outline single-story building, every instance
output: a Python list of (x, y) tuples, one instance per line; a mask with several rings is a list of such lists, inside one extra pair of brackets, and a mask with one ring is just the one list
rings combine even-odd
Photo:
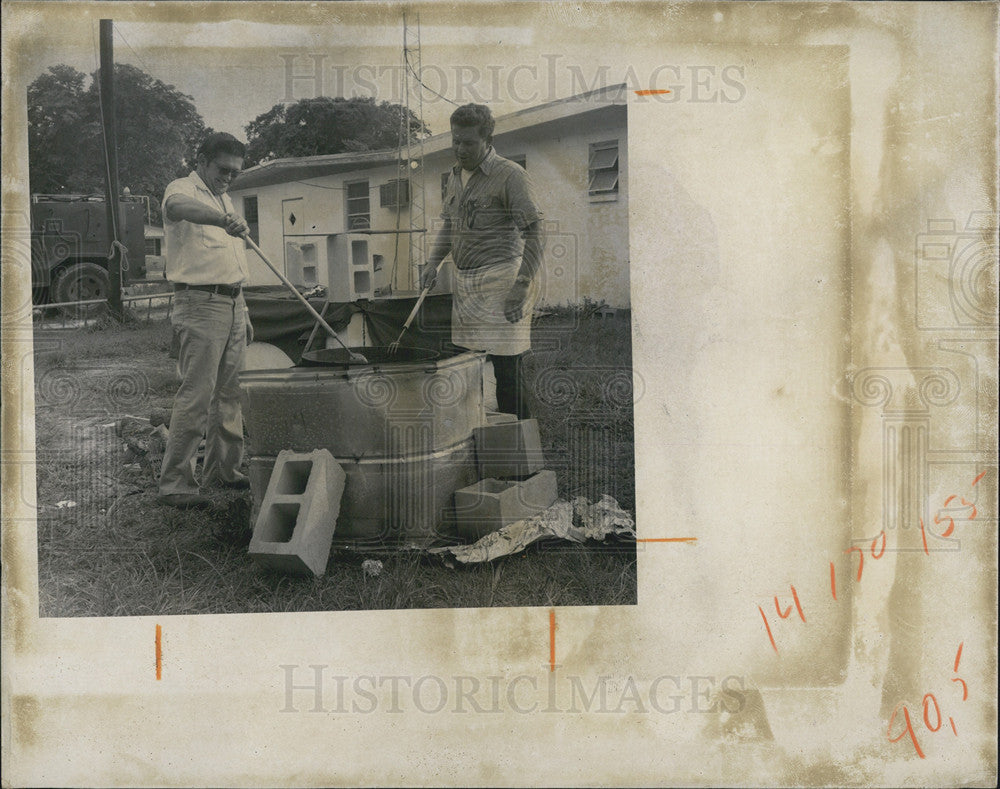
[(158, 257), (163, 255), (163, 249), (164, 231), (162, 227), (153, 225), (146, 223), (144, 227), (145, 250), (146, 256), (156, 256)]
[[(244, 171), (229, 190), (237, 208), (242, 210), (254, 237), (269, 260), (297, 285), (328, 287), (330, 300), (344, 301), (388, 295), (411, 295), (418, 288), (417, 269), (439, 226), (444, 184), (454, 163), (450, 130), (424, 139), (422, 163), (412, 146), (408, 162), (405, 151), (389, 150), (272, 160)], [(617, 84), (497, 117), (493, 143), (498, 153), (523, 165), (531, 177), (544, 218), (546, 244), (541, 303), (549, 305), (582, 303), (586, 298), (618, 307), (629, 307), (626, 86)], [(256, 256), (250, 253), (250, 285), (273, 285), (279, 281)], [(448, 292), (450, 258), (434, 292)], [(411, 257), (410, 229), (419, 232)], [(423, 216), (420, 211), (420, 188), (423, 192)]]

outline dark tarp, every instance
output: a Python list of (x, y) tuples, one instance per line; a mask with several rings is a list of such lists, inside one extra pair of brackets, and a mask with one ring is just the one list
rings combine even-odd
[[(276, 346), (298, 364), (310, 333), (316, 324), (315, 319), (298, 300), (282, 287), (251, 287), (244, 290), (256, 341), (269, 343)], [(363, 312), (370, 345), (386, 346), (395, 341), (416, 301), (415, 297), (346, 303), (328, 303), (323, 299), (308, 299), (310, 303), (337, 332), (344, 331), (355, 313)], [(401, 347), (429, 348), (449, 355), (459, 350), (450, 343), (451, 294), (444, 294), (427, 297), (400, 343)], [(312, 348), (325, 348), (325, 331), (319, 327)]]

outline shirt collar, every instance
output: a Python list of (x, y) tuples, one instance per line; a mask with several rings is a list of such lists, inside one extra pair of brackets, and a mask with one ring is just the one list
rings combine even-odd
[[(486, 155), (472, 172), (480, 170), (486, 175), (489, 176), (499, 157), (494, 148), (491, 144), (488, 149)], [(457, 175), (462, 168), (460, 164), (455, 164), (453, 170)]]
[(202, 190), (207, 191), (211, 194), (211, 191), (207, 185), (196, 170), (192, 170), (189, 177), (197, 187)]
[(196, 170), (192, 170), (189, 177), (193, 182), (197, 188), (207, 193), (214, 200), (219, 200), (225, 207), (225, 194), (221, 195), (215, 195), (200, 176)]

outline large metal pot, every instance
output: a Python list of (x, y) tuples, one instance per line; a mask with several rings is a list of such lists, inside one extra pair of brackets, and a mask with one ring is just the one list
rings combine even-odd
[[(450, 448), (434, 452), (415, 452), (395, 458), (335, 458), (347, 475), (332, 544), (334, 548), (361, 550), (387, 548), (423, 548), (435, 543), (460, 543), (453, 517), (453, 492), (478, 481), (472, 437)], [(255, 519), (272, 473), (276, 457), (257, 456), (250, 459), (249, 473), (254, 501), (253, 515)]]
[(415, 448), (400, 446), (399, 426), (420, 426), (420, 451), (434, 451), (449, 447), (471, 436), (473, 428), (484, 423), (482, 376), (485, 354), (469, 352), (438, 361), (387, 364), (378, 366), (316, 367), (245, 371), (239, 375), (251, 455), (276, 455), (281, 450), (309, 451), (325, 447), (336, 457), (392, 456)]
[[(339, 367), (352, 366), (361, 366), (384, 367), (388, 365), (396, 366), (400, 364), (432, 362), (440, 358), (440, 353), (429, 349), (402, 347), (394, 351), (385, 346), (352, 347), (350, 351), (356, 354), (353, 358), (345, 348), (326, 348), (309, 351), (302, 353), (302, 366), (335, 366)], [(365, 361), (360, 361), (358, 357), (363, 357)]]
[[(370, 364), (244, 371), (240, 375), (255, 507), (260, 506), (275, 458), (282, 449), (304, 452), (322, 448), (330, 452), (348, 474), (333, 544), (425, 545), (437, 538), (444, 526), (454, 490), (476, 481), (472, 431), (485, 422), (482, 381), (485, 354), (469, 352), (445, 359)], [(357, 349), (367, 356), (369, 348)]]

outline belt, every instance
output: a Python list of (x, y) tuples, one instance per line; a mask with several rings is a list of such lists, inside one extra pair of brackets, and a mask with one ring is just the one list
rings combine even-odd
[(195, 290), (208, 292), (227, 296), (234, 299), (240, 295), (242, 289), (242, 285), (225, 285), (221, 284), (209, 285), (203, 285), (180, 283), (173, 283), (173, 287), (175, 291)]

